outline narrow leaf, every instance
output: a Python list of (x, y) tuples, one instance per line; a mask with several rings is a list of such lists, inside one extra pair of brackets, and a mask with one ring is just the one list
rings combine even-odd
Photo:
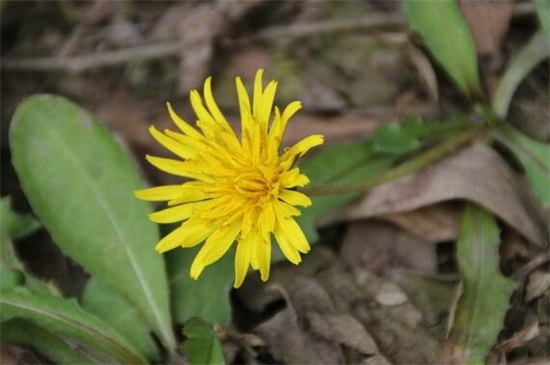
[(18, 238), (22, 237), (31, 233), (40, 227), (40, 225), (34, 218), (29, 215), (23, 215), (15, 213), (12, 209), (10, 199), (9, 197), (3, 197), (0, 201), (0, 269), (14, 269), (23, 271), (24, 267), (17, 257), (13, 248), (12, 240)]
[(535, 197), (545, 205), (550, 207), (550, 145), (541, 143), (531, 139), (512, 127), (506, 126), (502, 126), (496, 133), (496, 138), (510, 149), (519, 160), (524, 168), (527, 181)]
[(471, 98), (476, 98), (481, 95), (481, 91), (479, 79), (475, 45), (467, 24), (463, 17), (457, 4), (454, 0), (425, 1), (406, 0), (404, 4), (404, 10), (406, 18), (413, 31), (418, 32), (422, 37), (427, 47), (434, 57), (447, 72), (458, 87), (465, 95)]
[(534, 0), (535, 6), (538, 16), (541, 27), (545, 34), (547, 42), (550, 42), (550, 2), (546, 0)]
[(483, 364), (485, 358), (496, 341), (499, 333), (503, 327), (505, 314), (509, 306), (509, 300), (517, 284), (504, 277), (499, 270), (499, 255), (498, 248), (500, 243), (498, 226), (494, 217), (484, 209), (474, 204), (468, 204), (461, 223), (459, 239), (457, 243), (457, 259), (460, 275), (463, 285), (463, 293), (458, 303), (453, 326), (449, 336), (452, 347), (452, 353), (457, 363), (470, 364)]
[(27, 99), (18, 108), (13, 118), (10, 133), (10, 144), (15, 168), (25, 193), (33, 209), (63, 251), (109, 287), (123, 295), (140, 310), (168, 348), (173, 349), (175, 345), (169, 312), (168, 291), (163, 259), (153, 249), (158, 237), (157, 227), (146, 218), (151, 209), (149, 205), (134, 198), (131, 191), (142, 187), (142, 182), (133, 162), (108, 131), (88, 113), (73, 103), (61, 97), (49, 95), (37, 95)]
[(188, 360), (191, 365), (216, 364), (225, 364), (224, 357), (220, 341), (208, 323), (196, 317), (190, 319), (185, 323), (183, 333), (187, 338), (183, 344), (183, 350)]
[(172, 250), (166, 254), (170, 282), (173, 316), (176, 322), (182, 324), (192, 317), (199, 317), (210, 323), (217, 323), (225, 326), (229, 325), (231, 318), (231, 308), (229, 295), (234, 279), (233, 271), (234, 255), (234, 249), (223, 256), (220, 260), (203, 272), (197, 280), (192, 279), (189, 272), (192, 262), (201, 247)]
[(74, 345), (54, 334), (33, 324), (33, 323), (18, 319), (14, 319), (0, 324), (0, 329), (2, 332), (2, 341), (20, 344), (30, 346), (43, 355), (54, 362), (60, 364), (99, 364), (100, 362), (90, 357), (83, 353), (82, 349), (76, 349)]
[(506, 117), (512, 98), (519, 85), (524, 79), (536, 66), (550, 55), (550, 47), (549, 42), (542, 30), (539, 30), (533, 37), (519, 52), (512, 60), (509, 66), (503, 76), (500, 80), (493, 97), (492, 106), (495, 113), (502, 118)]
[(123, 338), (109, 326), (94, 316), (81, 309), (75, 301), (47, 296), (35, 295), (22, 288), (0, 292), (0, 323), (15, 318), (28, 320), (61, 336), (67, 336), (80, 341), (102, 352), (123, 363), (139, 364), (146, 363), (145, 359)]
[(151, 335), (149, 326), (141, 320), (141, 315), (125, 298), (101, 284), (96, 278), (90, 278), (82, 295), (81, 302), (83, 309), (95, 315), (113, 327), (140, 351), (143, 356), (150, 361), (157, 361), (161, 358), (158, 349)]

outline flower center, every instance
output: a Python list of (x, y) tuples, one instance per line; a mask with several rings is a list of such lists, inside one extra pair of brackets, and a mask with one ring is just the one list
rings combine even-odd
[(280, 188), (279, 175), (278, 171), (274, 168), (266, 165), (262, 165), (251, 171), (242, 173), (233, 180), (233, 185), (236, 191), (242, 195), (259, 203), (263, 203), (278, 197)]

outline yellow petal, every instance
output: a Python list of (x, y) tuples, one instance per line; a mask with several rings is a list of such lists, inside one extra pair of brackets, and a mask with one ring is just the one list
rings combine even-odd
[(299, 157), (304, 155), (307, 151), (316, 146), (323, 144), (324, 138), (322, 135), (312, 135), (303, 139), (290, 148), (281, 156), (280, 163), (284, 168), (290, 168), (298, 156)]
[(147, 155), (146, 154), (146, 159), (153, 165), (159, 169), (168, 173), (178, 176), (193, 178), (198, 179), (207, 179), (207, 176), (197, 171), (196, 170), (196, 165), (186, 161), (179, 161), (171, 159), (163, 158)]
[(271, 247), (270, 240), (263, 240), (263, 239), (256, 243), (256, 253), (255, 251), (256, 261), (260, 271), (262, 281), (267, 281), (269, 277), (270, 272), (271, 256)]
[(283, 219), (279, 220), (279, 224), (282, 230), (293, 246), (299, 251), (303, 253), (306, 253), (310, 251), (310, 246), (302, 230), (295, 220), (291, 218), (287, 219)]
[(280, 192), (279, 198), (288, 203), (294, 206), (298, 205), (300, 206), (307, 207), (311, 205), (312, 203), (311, 199), (304, 194), (293, 190), (286, 189), (282, 189), (281, 194)]
[(168, 185), (164, 186), (155, 187), (139, 190), (134, 191), (134, 195), (139, 199), (150, 201), (168, 201), (176, 198), (180, 196), (182, 189), (182, 185)]
[(174, 207), (166, 209), (150, 214), (149, 217), (150, 220), (156, 223), (172, 223), (181, 221), (186, 220), (193, 214), (193, 212), (200, 208), (201, 204), (204, 205), (204, 202), (197, 203), (184, 204)]
[(194, 260), (190, 271), (192, 279), (197, 279), (204, 269), (204, 268), (220, 259), (228, 250), (234, 241), (240, 229), (238, 225), (233, 225), (225, 227), (219, 228), (210, 235)]
[(293, 206), (281, 201), (277, 201), (273, 204), (275, 212), (275, 213), (277, 217), (282, 217), (286, 218), (292, 216), (297, 216), (301, 215), (301, 213), (298, 209)]
[(170, 233), (159, 241), (155, 248), (157, 252), (162, 253), (173, 249), (180, 246), (186, 234), (186, 231), (184, 227), (179, 227)]
[(280, 175), (281, 186), (286, 188), (301, 187), (306, 185), (310, 182), (306, 175), (300, 174), (299, 168), (294, 168)]
[(279, 218), (275, 227), (274, 235), (277, 242), (281, 250), (284, 255), (291, 263), (296, 264), (300, 263), (301, 261), (300, 253), (298, 251), (288, 238), (280, 222)]
[(171, 118), (181, 131), (188, 136), (199, 139), (204, 137), (202, 135), (186, 122), (177, 115), (174, 111), (170, 103), (168, 101), (166, 104)]
[(276, 147), (277, 148), (279, 147), (284, 135), (288, 123), (290, 119), (296, 112), (302, 108), (302, 104), (298, 101), (294, 101), (287, 106), (283, 111), (282, 115), (278, 114), (281, 113), (276, 108), (275, 116), (273, 124), (270, 129), (269, 134), (269, 138)]
[(173, 139), (163, 134), (157, 130), (154, 126), (150, 126), (149, 131), (154, 138), (161, 144), (169, 150), (178, 156), (186, 159), (195, 155), (195, 154), (192, 150)]
[(207, 106), (210, 112), (217, 124), (221, 126), (222, 130), (223, 130), (227, 133), (233, 134), (233, 138), (235, 138), (235, 135), (231, 127), (227, 121), (223, 114), (220, 110), (213, 96), (211, 84), (211, 77), (208, 77), (205, 82), (204, 89), (204, 99)]
[(248, 269), (250, 265), (251, 257), (251, 245), (250, 234), (247, 238), (239, 240), (237, 247), (235, 259), (235, 277), (234, 288), (237, 288), (241, 286), (247, 273)]

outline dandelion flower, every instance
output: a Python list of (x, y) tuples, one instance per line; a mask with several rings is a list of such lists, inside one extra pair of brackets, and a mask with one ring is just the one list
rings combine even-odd
[(262, 85), (263, 69), (256, 72), (252, 103), (240, 78), (235, 78), (241, 117), (241, 135), (239, 139), (216, 104), (212, 93), (210, 76), (205, 82), (202, 98), (197, 89), (190, 92), (190, 100), (197, 117), (196, 128), (181, 119), (167, 103), (168, 111), (179, 132), (168, 130), (161, 132), (151, 125), (149, 131), (156, 140), (180, 159), (174, 159), (146, 156), (147, 160), (159, 170), (188, 179), (183, 184), (154, 187), (134, 192), (137, 198), (149, 201), (167, 201), (168, 208), (151, 214), (149, 218), (156, 223), (182, 222), (181, 226), (171, 232), (156, 245), (159, 254), (178, 247), (192, 247), (204, 242), (190, 269), (191, 278), (197, 279), (205, 267), (217, 261), (236, 243), (234, 288), (241, 285), (250, 267), (260, 271), (261, 278), (264, 282), (269, 278), (272, 236), (288, 260), (297, 265), (301, 260), (301, 253), (307, 253), (310, 249), (309, 243), (293, 217), (301, 215), (296, 206), (308, 207), (312, 200), (295, 188), (305, 186), (309, 181), (294, 164), (296, 160), (310, 149), (323, 143), (323, 135), (313, 135), (305, 138), (279, 155), (281, 141), (290, 118), (302, 107), (299, 101), (291, 102), (282, 112), (273, 105), (277, 84), (272, 80), (264, 89)]

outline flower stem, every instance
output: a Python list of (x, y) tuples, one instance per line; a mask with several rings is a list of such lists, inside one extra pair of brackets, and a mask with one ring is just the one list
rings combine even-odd
[(475, 127), (451, 137), (447, 140), (425, 151), (395, 167), (375, 176), (356, 182), (315, 186), (302, 188), (301, 191), (307, 195), (312, 196), (328, 195), (346, 193), (366, 191), (371, 189), (376, 186), (389, 182), (403, 176), (419, 171), (463, 146), (468, 144), (476, 139), (480, 134), (481, 130), (479, 127)]

